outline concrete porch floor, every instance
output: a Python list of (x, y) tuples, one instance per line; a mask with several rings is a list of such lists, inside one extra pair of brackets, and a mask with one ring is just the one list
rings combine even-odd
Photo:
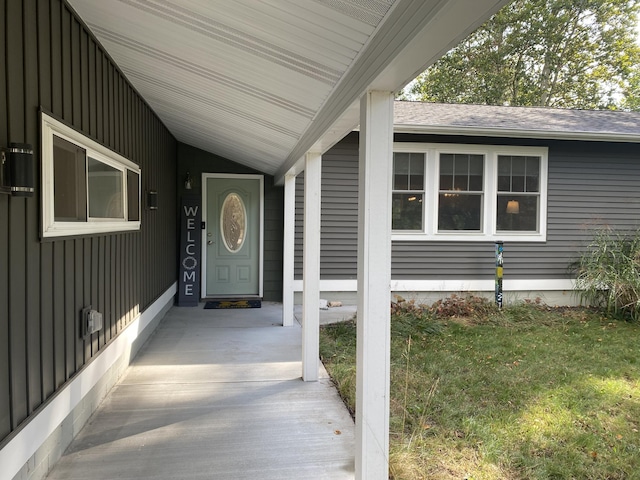
[[(113, 389), (49, 475), (47, 479), (157, 479), (354, 479), (354, 423), (322, 366), (319, 382), (308, 383), (301, 381), (301, 326), (281, 327), (281, 304), (264, 303), (262, 309), (212, 310), (173, 307), (117, 385)], [(322, 312), (325, 320), (334, 312)]]

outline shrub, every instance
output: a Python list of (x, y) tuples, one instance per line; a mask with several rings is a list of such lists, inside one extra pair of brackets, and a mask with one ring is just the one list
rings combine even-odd
[(430, 311), (438, 318), (469, 317), (485, 317), (497, 311), (495, 303), (486, 298), (472, 295), (460, 296), (454, 294), (449, 297), (437, 301), (430, 307)]
[(417, 303), (414, 299), (406, 300), (402, 297), (396, 294), (394, 302), (391, 302), (391, 309), (392, 321), (391, 326), (393, 334), (402, 337), (407, 337), (413, 330), (424, 334), (438, 334), (441, 330), (441, 325), (433, 319), (434, 317), (427, 306)]
[(627, 315), (636, 321), (640, 315), (640, 230), (633, 232), (618, 232), (608, 229), (602, 229), (596, 233), (592, 241), (579, 259), (572, 265), (576, 272), (577, 285), (580, 290), (580, 295), (583, 300), (594, 306), (605, 308), (608, 314)]

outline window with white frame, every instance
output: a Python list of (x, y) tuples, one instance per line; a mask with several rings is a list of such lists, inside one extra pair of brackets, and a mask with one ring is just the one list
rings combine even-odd
[(405, 143), (395, 143), (394, 148), (393, 170), (392, 219), (393, 240), (443, 240), (466, 241), (507, 240), (514, 241), (546, 241), (547, 148), (525, 147)]
[(42, 237), (49, 237), (140, 230), (140, 168), (134, 163), (46, 114), (42, 113), (42, 223)]
[(540, 170), (541, 158), (537, 156), (513, 155), (498, 155), (498, 160), (496, 226), (497, 232), (537, 232), (539, 228), (540, 188)]
[(392, 228), (395, 230), (418, 231), (422, 230), (423, 220), (424, 190), (424, 179), (425, 157), (424, 153), (399, 152), (394, 154), (393, 179), (392, 222)]
[(484, 195), (484, 154), (440, 153), (438, 160), (439, 164), (438, 191), (438, 204), (437, 215), (439, 232), (460, 231), (481, 232), (482, 226)]

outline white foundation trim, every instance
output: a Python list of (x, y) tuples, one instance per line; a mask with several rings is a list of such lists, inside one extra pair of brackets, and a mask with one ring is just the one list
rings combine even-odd
[(177, 291), (177, 283), (174, 283), (165, 293), (128, 325), (124, 331), (90, 363), (65, 387), (10, 441), (0, 451), (0, 480), (10, 480), (16, 475), (38, 449), (48, 438), (117, 361), (124, 355), (129, 355), (131, 346), (145, 328), (150, 324), (169, 302), (172, 302)]
[[(494, 291), (495, 287), (494, 280), (392, 280), (390, 286), (392, 292), (453, 292), (476, 291)], [(576, 290), (575, 281), (571, 279), (504, 279), (503, 284), (503, 291), (555, 291)], [(357, 280), (320, 280), (320, 292), (357, 292)], [(294, 291), (299, 292), (303, 291), (302, 280), (294, 280)]]

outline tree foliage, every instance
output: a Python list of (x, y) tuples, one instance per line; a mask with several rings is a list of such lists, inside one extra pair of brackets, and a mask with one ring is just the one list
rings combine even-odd
[(501, 10), (486, 23), (417, 78), (409, 91), (423, 101), (501, 105), (542, 106), (565, 108), (602, 109), (609, 108), (640, 109), (640, 47), (636, 42), (636, 25), (640, 0), (516, 0)]

